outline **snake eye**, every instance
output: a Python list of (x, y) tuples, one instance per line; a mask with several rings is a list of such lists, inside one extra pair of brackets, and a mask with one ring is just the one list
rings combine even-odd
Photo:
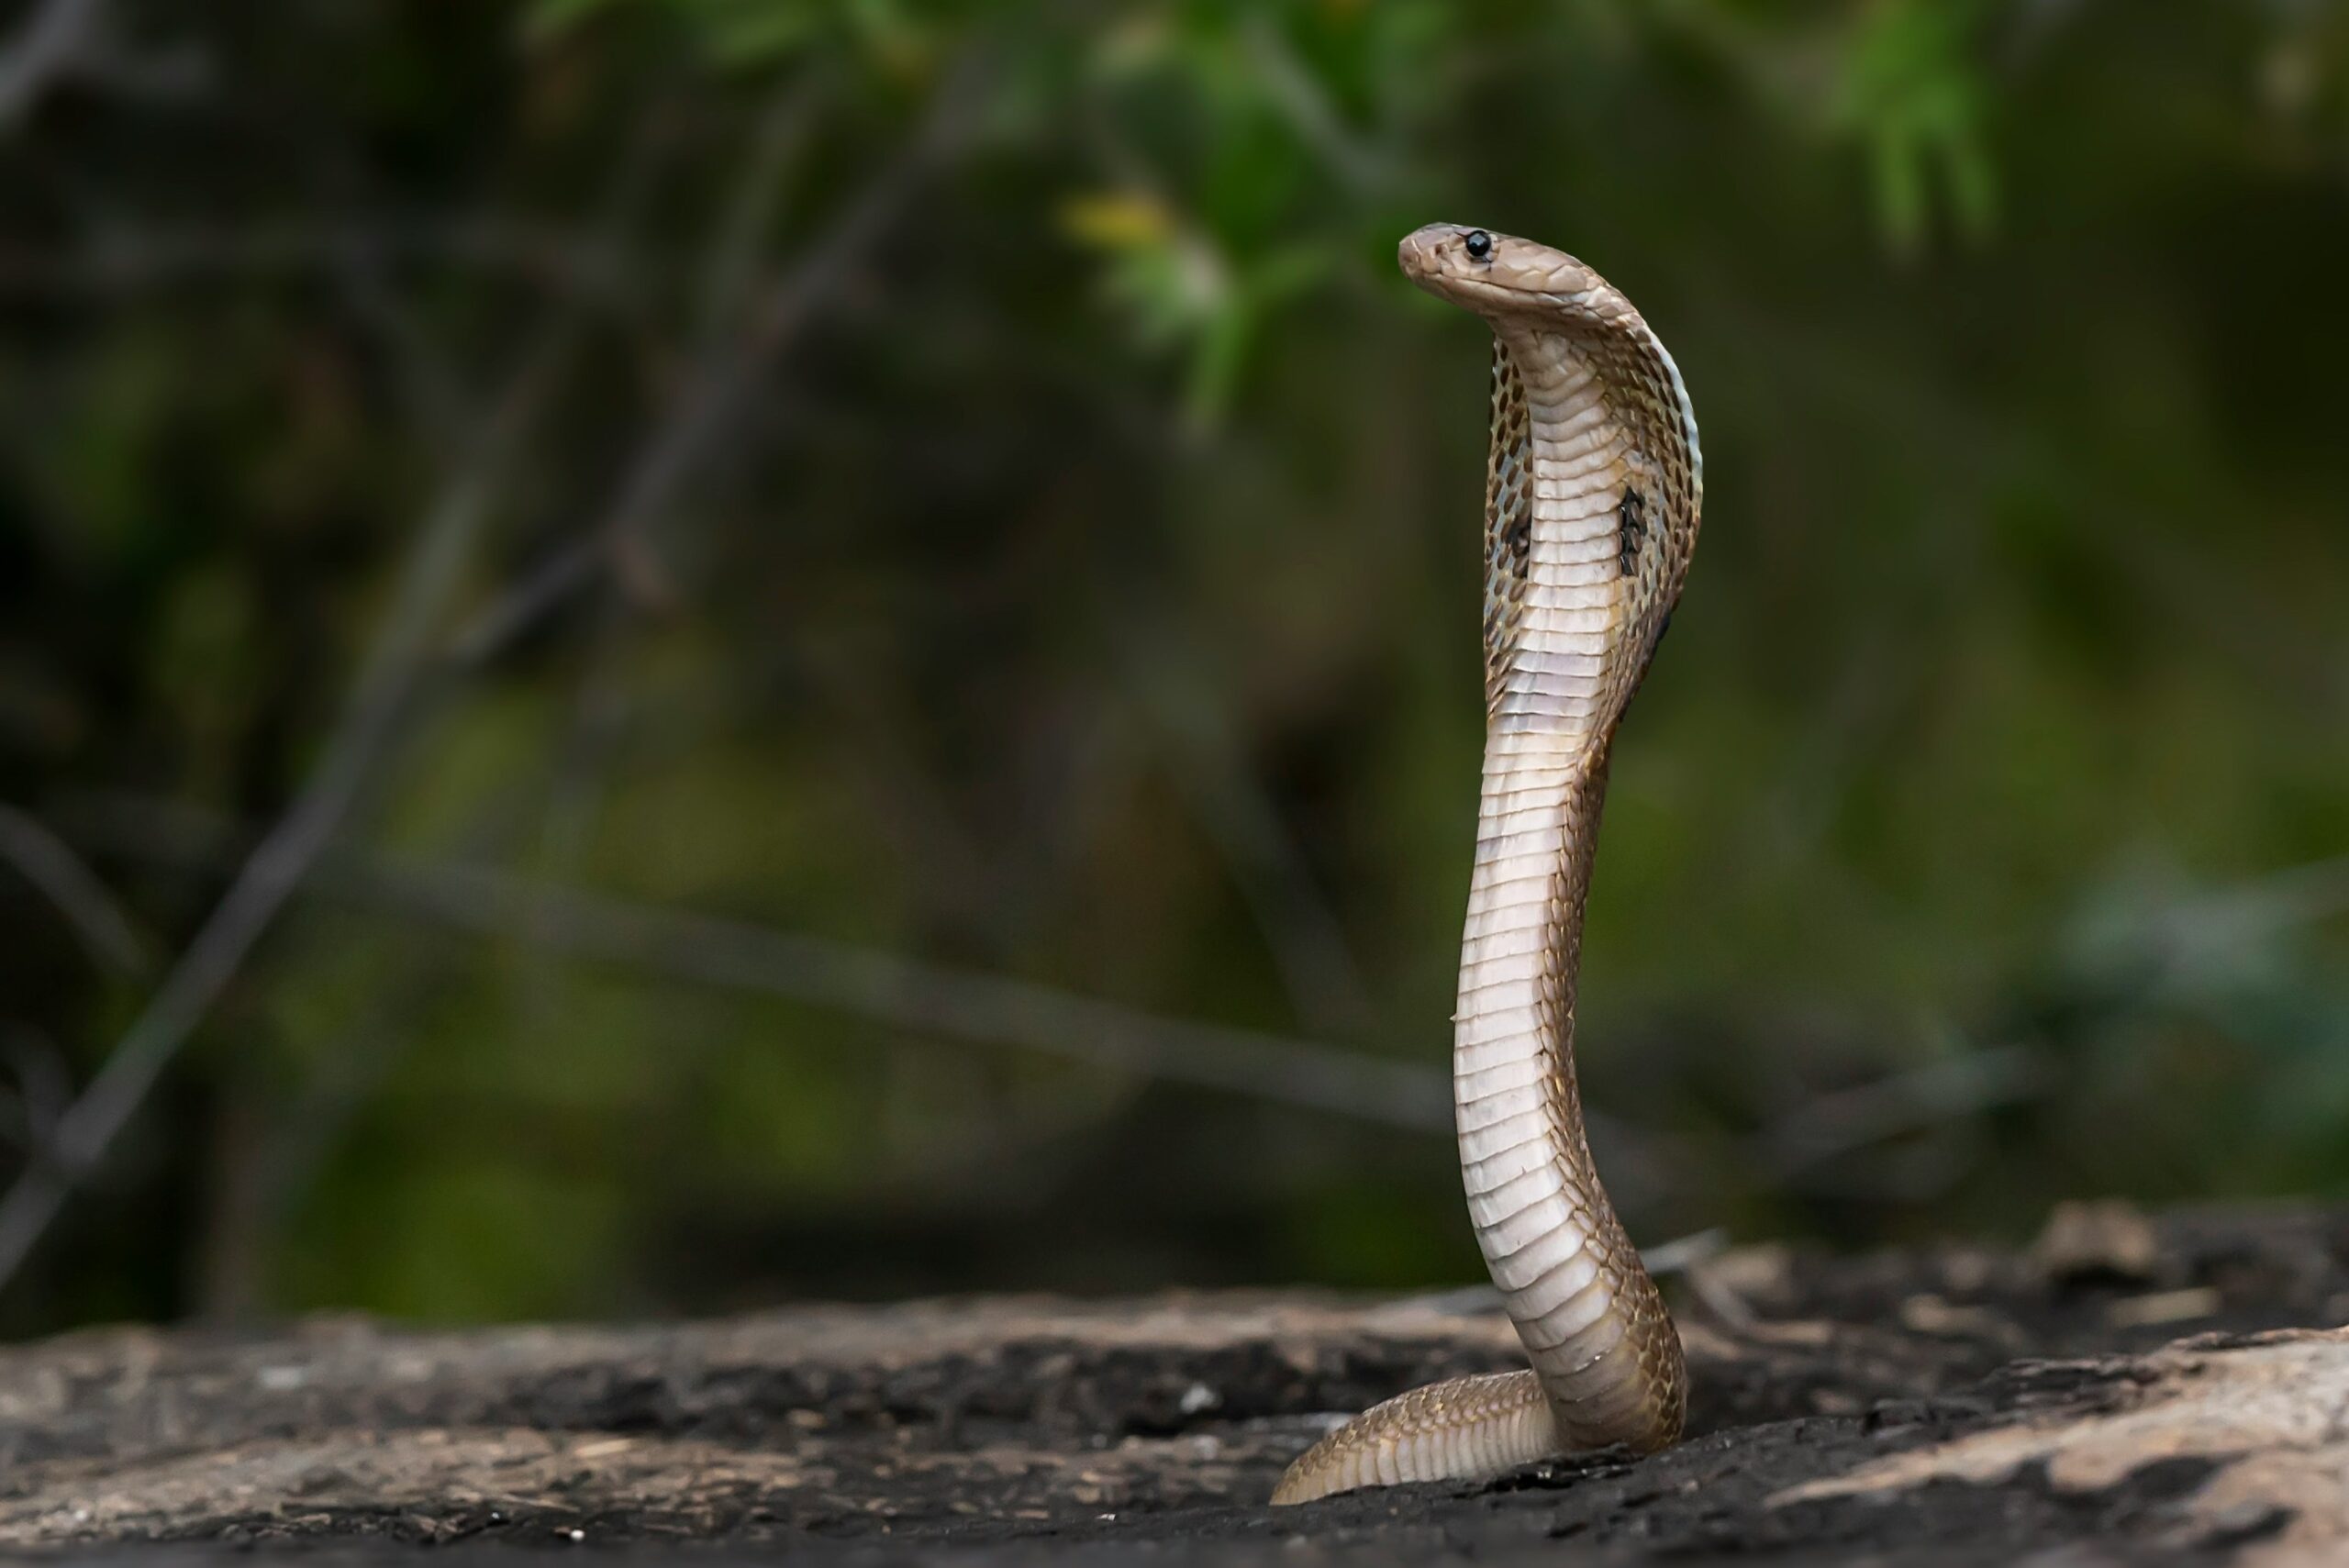
[(1464, 246), (1470, 258), (1480, 261), (1489, 260), (1493, 252), (1493, 239), (1489, 233), (1481, 229), (1468, 231), (1463, 239)]

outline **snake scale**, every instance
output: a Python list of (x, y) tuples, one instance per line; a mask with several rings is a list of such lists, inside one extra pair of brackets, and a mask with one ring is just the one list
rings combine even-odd
[(1477, 847), (1464, 940), (1453, 1047), (1456, 1127), (1468, 1206), (1481, 1250), (1531, 1363), (1527, 1370), (1434, 1384), (1378, 1405), (1326, 1437), (1288, 1469), (1272, 1501), (1288, 1505), (1375, 1484), (1488, 1477), (1548, 1456), (1615, 1445), (1649, 1452), (1678, 1439), (1686, 1409), (1686, 1366), (1675, 1325), (1605, 1193), (1587, 1145), (1572, 1051), (1584, 910), (1614, 732), (1672, 615), (1698, 533), (1703, 472), (1695, 417), (1675, 361), (1627, 298), (1578, 260), (1536, 242), (1442, 223), (1413, 231), (1399, 246), (1401, 270), (1424, 290), (1482, 316), (1495, 334), (1486, 516), (1485, 669), (1487, 719)]

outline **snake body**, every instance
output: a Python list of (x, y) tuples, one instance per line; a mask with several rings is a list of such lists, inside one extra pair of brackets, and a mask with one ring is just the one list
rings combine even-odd
[(1573, 256), (1520, 239), (1441, 223), (1418, 229), (1400, 243), (1400, 267), (1419, 287), (1483, 316), (1495, 334), (1486, 521), (1485, 664), (1487, 724), (1476, 859), (1468, 906), (1454, 1028), (1455, 1120), (1468, 1205), (1481, 1250), (1531, 1363), (1528, 1370), (1433, 1384), (1377, 1406), (1326, 1437), (1288, 1469), (1272, 1501), (1292, 1504), (1364, 1485), (1488, 1477), (1544, 1457), (1619, 1444), (1651, 1452), (1680, 1436), (1686, 1406), (1686, 1365), (1672, 1318), (1604, 1192), (1587, 1145), (1573, 1055), (1576, 979), (1585, 906), (1613, 734), (1668, 621), (1695, 545), (1701, 506), (1701, 459), (1693, 411), (1673, 359), (1626, 297)]

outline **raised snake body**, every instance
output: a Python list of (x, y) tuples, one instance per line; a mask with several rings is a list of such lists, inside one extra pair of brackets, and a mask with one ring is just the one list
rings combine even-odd
[(1626, 297), (1575, 258), (1530, 241), (1451, 225), (1430, 225), (1401, 241), (1400, 266), (1417, 284), (1483, 316), (1495, 331), (1484, 629), (1487, 728), (1476, 858), (1467, 913), (1454, 1030), (1455, 1124), (1469, 1207), (1481, 1250), (1531, 1362), (1529, 1370), (1433, 1384), (1377, 1406), (1325, 1438), (1288, 1469), (1272, 1500), (1286, 1505), (1374, 1484), (1487, 1477), (1546, 1456), (1619, 1444), (1647, 1452), (1678, 1439), (1686, 1408), (1686, 1363), (1670, 1316), (1605, 1195), (1586, 1143), (1572, 1049), (1583, 917), (1613, 733), (1668, 621), (1696, 542), (1701, 503), (1701, 459), (1693, 413), (1674, 361)]

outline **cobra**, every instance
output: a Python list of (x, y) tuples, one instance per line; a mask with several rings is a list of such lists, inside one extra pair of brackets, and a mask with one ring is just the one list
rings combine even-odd
[(1494, 332), (1483, 625), (1486, 725), (1477, 846), (1464, 939), (1453, 1049), (1457, 1132), (1467, 1203), (1479, 1245), (1531, 1362), (1528, 1370), (1436, 1383), (1377, 1406), (1330, 1434), (1287, 1470), (1272, 1501), (1289, 1505), (1365, 1485), (1492, 1476), (1542, 1458), (1615, 1445), (1649, 1452), (1677, 1440), (1686, 1410), (1686, 1365), (1675, 1327), (1606, 1195), (1587, 1145), (1573, 1050), (1583, 920), (1613, 737), (1672, 615), (1699, 530), (1703, 468), (1694, 413), (1674, 360), (1629, 300), (1581, 261), (1536, 242), (1441, 223), (1415, 230), (1399, 246), (1401, 270), (1425, 291), (1477, 313)]

